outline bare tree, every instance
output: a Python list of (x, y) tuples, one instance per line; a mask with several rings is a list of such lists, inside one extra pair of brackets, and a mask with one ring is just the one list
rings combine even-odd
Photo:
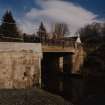
[(65, 38), (63, 37), (69, 33), (69, 29), (67, 24), (63, 23), (56, 23), (54, 27), (54, 33), (53, 31), (54, 36), (53, 37), (57, 39), (60, 39)]

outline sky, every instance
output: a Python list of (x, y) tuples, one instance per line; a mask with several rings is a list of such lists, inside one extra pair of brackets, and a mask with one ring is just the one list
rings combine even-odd
[(68, 26), (70, 30), (70, 33), (68, 34), (74, 35), (80, 28), (85, 26), (86, 24), (90, 24), (94, 22), (103, 22), (105, 19), (105, 0), (0, 0), (0, 19), (2, 19), (2, 17), (6, 10), (11, 10), (16, 21), (18, 25), (18, 26), (22, 32), (31, 33), (36, 32), (38, 28), (41, 21), (44, 23), (48, 31), (49, 32), (51, 32), (53, 30), (55, 22), (56, 23), (66, 23)]

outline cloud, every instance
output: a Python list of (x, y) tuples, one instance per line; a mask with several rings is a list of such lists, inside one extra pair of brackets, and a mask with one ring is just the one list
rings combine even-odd
[[(69, 26), (71, 34), (73, 34), (80, 28), (87, 24), (89, 24), (93, 22), (97, 22), (99, 20), (95, 19), (97, 18), (97, 15), (89, 11), (78, 5), (71, 3), (73, 2), (69, 2), (62, 0), (37, 0), (37, 4), (42, 8), (40, 9), (32, 8), (30, 11), (25, 14), (24, 21), (27, 25), (23, 24), (24, 30), (24, 31), (29, 32), (36, 31), (31, 29), (34, 29), (32, 28), (34, 24), (37, 25), (42, 21), (46, 24), (46, 26), (48, 29), (49, 30), (51, 29), (51, 25), (57, 22), (61, 22), (65, 23)], [(39, 26), (35, 26), (37, 27)]]

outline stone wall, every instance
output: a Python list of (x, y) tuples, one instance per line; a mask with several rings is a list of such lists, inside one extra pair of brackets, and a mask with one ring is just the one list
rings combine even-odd
[(74, 52), (72, 60), (73, 64), (73, 71), (71, 72), (75, 73), (79, 73), (80, 71), (80, 69), (83, 64), (85, 56), (85, 53), (83, 49), (82, 45), (78, 45), (75, 49), (75, 54)]
[(22, 43), (15, 43), (1, 42), (0, 45), (0, 88), (30, 88), (38, 86), (40, 86), (41, 82), (41, 61), (42, 57), (41, 44)]

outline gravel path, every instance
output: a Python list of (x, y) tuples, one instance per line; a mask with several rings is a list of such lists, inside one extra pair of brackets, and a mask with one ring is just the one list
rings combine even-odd
[(0, 90), (0, 105), (73, 105), (69, 103), (59, 96), (56, 96), (42, 90), (38, 89), (34, 89), (26, 90), (23, 89), (19, 90)]

